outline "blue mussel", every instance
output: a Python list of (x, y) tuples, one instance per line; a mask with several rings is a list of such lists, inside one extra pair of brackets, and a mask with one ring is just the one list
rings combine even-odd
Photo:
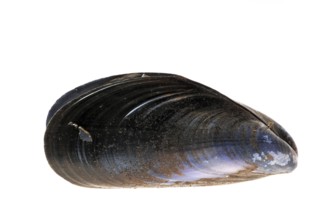
[(290, 172), (297, 167), (297, 148), (292, 138), (279, 124), (265, 115), (247, 106), (238, 103), (210, 88), (198, 83), (177, 75), (158, 73), (132, 73), (100, 79), (78, 87), (62, 96), (49, 111), (44, 141), (45, 152), (49, 163), (56, 173), (72, 183), (82, 186), (102, 188), (125, 187), (149, 187), (214, 185), (251, 180), (270, 175)]

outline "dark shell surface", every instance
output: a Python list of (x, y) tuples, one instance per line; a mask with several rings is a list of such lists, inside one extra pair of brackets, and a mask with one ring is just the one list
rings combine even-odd
[(72, 183), (82, 186), (101, 188), (126, 187), (151, 187), (213, 185), (246, 181), (270, 175), (291, 172), (297, 166), (297, 149), (290, 135), (277, 123), (265, 115), (246, 106), (237, 103), (216, 91), (198, 83), (177, 75), (157, 73), (133, 73), (114, 76), (90, 82), (67, 93), (56, 102), (49, 112), (45, 137), (45, 152), (49, 163), (56, 173)]

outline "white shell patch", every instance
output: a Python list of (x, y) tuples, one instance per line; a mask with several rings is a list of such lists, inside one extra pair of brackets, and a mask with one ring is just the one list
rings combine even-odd
[(260, 161), (266, 162), (267, 164), (272, 166), (274, 165), (285, 166), (291, 161), (290, 156), (281, 152), (277, 152), (271, 151), (267, 153), (271, 156), (271, 160), (269, 160), (269, 158), (263, 151), (261, 154), (257, 153), (254, 153), (252, 158), (253, 162)]

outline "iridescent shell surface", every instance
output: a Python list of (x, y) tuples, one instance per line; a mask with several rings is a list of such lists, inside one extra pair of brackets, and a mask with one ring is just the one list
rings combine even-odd
[(67, 93), (56, 102), (49, 112), (45, 137), (45, 152), (50, 165), (56, 173), (72, 183), (82, 186), (102, 188), (123, 187), (149, 187), (215, 185), (250, 180), (270, 175), (290, 172), (297, 166), (297, 149), (290, 135), (277, 123), (265, 115), (246, 106), (239, 104), (216, 91), (198, 83), (177, 75), (156, 73), (133, 73), (114, 76), (90, 82)]

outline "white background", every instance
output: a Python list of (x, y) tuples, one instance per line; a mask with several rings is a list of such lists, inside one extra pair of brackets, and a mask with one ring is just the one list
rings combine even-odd
[[(0, 4), (0, 118), (1, 149), (0, 172), (0, 219), (36, 219), (40, 217), (48, 219), (258, 219), (329, 219), (330, 182), (329, 177), (330, 136), (329, 103), (330, 41), (330, 1), (279, 0), (183, 1), (177, 0), (155, 1), (69, 1), (10, 1), (2, 0)], [(46, 161), (43, 148), (43, 138), (47, 113), (52, 105), (63, 93), (89, 81), (112, 75), (141, 71), (153, 71), (179, 74), (209, 86), (236, 100), (267, 114), (283, 125), (296, 141), (299, 150), (298, 167), (293, 173), (269, 177), (254, 181), (223, 186), (190, 188), (98, 190), (78, 187), (67, 182), (53, 172)]]

